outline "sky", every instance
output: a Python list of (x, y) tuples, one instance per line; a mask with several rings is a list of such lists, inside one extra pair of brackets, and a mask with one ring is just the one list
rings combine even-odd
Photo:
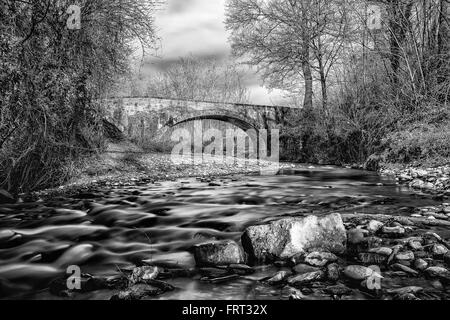
[[(225, 28), (225, 0), (166, 0), (156, 14), (156, 22), (157, 33), (160, 38), (160, 48), (156, 57), (148, 59), (144, 67), (146, 73), (163, 69), (181, 57), (191, 54), (198, 57), (226, 59), (231, 56), (231, 46), (228, 40), (228, 33)], [(255, 72), (250, 69), (246, 72), (246, 83), (250, 93), (250, 104), (278, 105), (283, 103), (283, 94), (277, 90), (270, 91), (263, 87), (262, 81)]]

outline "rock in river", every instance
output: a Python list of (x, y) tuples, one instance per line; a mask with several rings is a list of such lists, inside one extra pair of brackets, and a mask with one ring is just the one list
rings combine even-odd
[(244, 263), (244, 256), (241, 248), (236, 242), (228, 240), (223, 241), (215, 241), (201, 244), (194, 246), (194, 255), (197, 266), (214, 266), (223, 265), (240, 264)]
[(406, 231), (405, 228), (399, 226), (391, 227), (387, 227), (385, 226), (381, 228), (382, 232), (383, 233), (392, 236), (400, 236), (404, 235)]
[(414, 262), (414, 268), (415, 268), (420, 271), (424, 271), (428, 266), (428, 264), (425, 260), (421, 259), (416, 259)]
[(410, 261), (414, 260), (415, 257), (413, 252), (411, 251), (404, 251), (406, 252), (401, 252), (395, 255), (396, 260), (401, 261)]
[(384, 225), (382, 222), (376, 220), (371, 220), (367, 226), (367, 230), (371, 233), (374, 234), (378, 232)]
[(371, 276), (374, 272), (371, 268), (366, 267), (357, 265), (350, 265), (345, 268), (344, 273), (348, 278), (355, 280), (361, 281), (366, 279)]
[(444, 246), (440, 244), (434, 244), (431, 249), (432, 254), (435, 256), (442, 256), (446, 254), (449, 250)]
[(332, 281), (336, 281), (339, 280), (340, 274), (340, 268), (338, 264), (336, 263), (332, 263), (327, 266), (327, 276), (328, 280)]
[(131, 284), (135, 284), (143, 282), (144, 283), (148, 280), (152, 280), (156, 279), (159, 273), (159, 269), (157, 267), (149, 266), (145, 266), (141, 267), (138, 267), (134, 268), (129, 278), (129, 280)]
[(450, 281), (450, 271), (445, 268), (441, 267), (430, 267), (425, 270), (425, 273), (429, 276), (433, 278), (439, 278), (442, 280)]
[(262, 225), (252, 226), (246, 229), (242, 237), (242, 242), (245, 250), (248, 254), (251, 261), (256, 262), (262, 262), (273, 261), (279, 259), (288, 259), (296, 255), (317, 250), (329, 251), (333, 253), (341, 253), (345, 251), (346, 238), (346, 231), (340, 214), (332, 214), (322, 217), (313, 216), (313, 215), (302, 218), (286, 218), (278, 220)]
[(297, 264), (293, 269), (296, 274), (303, 274), (312, 272), (321, 270), (319, 268), (304, 264)]
[(305, 257), (305, 262), (312, 266), (318, 267), (322, 267), (331, 262), (333, 262), (337, 261), (337, 256), (331, 253), (327, 252), (313, 252), (309, 254)]
[(325, 274), (323, 271), (319, 270), (320, 271), (316, 271), (299, 275), (294, 276), (294, 277), (288, 279), (288, 281), (289, 285), (294, 286), (300, 286), (304, 284), (311, 283), (311, 282), (323, 280), (325, 278)]

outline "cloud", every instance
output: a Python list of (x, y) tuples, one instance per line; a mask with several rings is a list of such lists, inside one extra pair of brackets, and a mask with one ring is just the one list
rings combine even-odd
[[(231, 56), (231, 47), (228, 40), (229, 35), (224, 26), (225, 14), (225, 0), (168, 0), (157, 13), (156, 18), (156, 24), (161, 41), (161, 48), (158, 52), (158, 57), (154, 57), (147, 60), (143, 70), (143, 74), (149, 74), (167, 69), (172, 64), (181, 57), (191, 55), (201, 58), (209, 58), (224, 59)], [(249, 69), (247, 72), (246, 82), (251, 94), (251, 103), (272, 104), (274, 94), (262, 87), (261, 80), (257, 77), (253, 71)]]

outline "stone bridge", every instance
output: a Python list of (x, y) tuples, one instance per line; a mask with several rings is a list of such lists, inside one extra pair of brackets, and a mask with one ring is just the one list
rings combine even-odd
[(245, 130), (253, 129), (257, 131), (263, 129), (271, 130), (279, 127), (285, 115), (292, 109), (285, 107), (243, 104), (197, 101), (157, 98), (141, 98), (115, 98), (103, 100), (103, 105), (107, 113), (107, 118), (129, 138), (141, 140), (155, 139), (164, 135), (167, 137), (168, 132), (176, 126), (186, 125), (196, 120), (206, 120), (219, 122)]

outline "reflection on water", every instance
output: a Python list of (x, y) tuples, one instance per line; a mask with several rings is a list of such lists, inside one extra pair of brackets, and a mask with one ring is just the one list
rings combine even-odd
[[(133, 186), (100, 188), (68, 198), (62, 198), (46, 202), (26, 203), (0, 206), (0, 297), (43, 298), (54, 298), (47, 292), (48, 282), (63, 274), (68, 265), (80, 265), (83, 272), (98, 275), (110, 275), (118, 273), (118, 268), (138, 264), (143, 260), (174, 265), (193, 267), (194, 263), (190, 250), (193, 245), (212, 238), (239, 240), (241, 233), (245, 227), (261, 220), (269, 220), (282, 215), (320, 214), (332, 211), (349, 212), (409, 214), (415, 207), (437, 204), (432, 200), (424, 196), (413, 195), (409, 189), (403, 189), (390, 180), (383, 180), (374, 173), (331, 167), (291, 169), (277, 176), (229, 177), (216, 179), (213, 183), (200, 179), (187, 179), (156, 183), (137, 183)], [(274, 272), (273, 267), (261, 267), (256, 274), (223, 285), (213, 285), (201, 282), (196, 279), (175, 279), (170, 282), (180, 288), (159, 298), (186, 299), (262, 299), (278, 298), (283, 294), (280, 290), (261, 286), (257, 280)], [(76, 297), (102, 299), (111, 297), (111, 292), (95, 292)]]

